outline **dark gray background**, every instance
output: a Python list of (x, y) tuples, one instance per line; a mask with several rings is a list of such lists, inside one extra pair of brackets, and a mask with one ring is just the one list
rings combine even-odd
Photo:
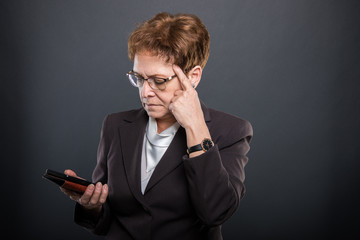
[(1, 36), (1, 129), (2, 195), (2, 220), (7, 221), (1, 234), (12, 233), (11, 238), (52, 239), (99, 239), (73, 223), (73, 204), (52, 184), (40, 178), (46, 168), (61, 170), (68, 168), (76, 170), (82, 177), (89, 178), (96, 161), (96, 152), (102, 120), (106, 114), (140, 107), (137, 90), (130, 85), (124, 74), (133, 67), (127, 58), (127, 38), (136, 25), (161, 11), (194, 13), (202, 19), (211, 34), (211, 54), (198, 90), (201, 98), (208, 106), (248, 119), (253, 125), (255, 134), (246, 171), (247, 193), (238, 211), (223, 227), (224, 239), (326, 239), (332, 236), (338, 239), (358, 239), (359, 235), (359, 138), (360, 20), (360, 1), (214, 1), (195, 1), (191, 0), (173, 1), (103, 1), (85, 0), (79, 1), (16, 0), (0, 2)]

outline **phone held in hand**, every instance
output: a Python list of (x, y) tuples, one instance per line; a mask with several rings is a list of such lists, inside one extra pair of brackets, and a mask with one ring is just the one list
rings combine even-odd
[(75, 177), (67, 175), (63, 173), (48, 169), (47, 169), (43, 177), (44, 178), (49, 180), (61, 187), (65, 188), (65, 189), (80, 193), (80, 194), (84, 193), (88, 185), (92, 184), (91, 182)]

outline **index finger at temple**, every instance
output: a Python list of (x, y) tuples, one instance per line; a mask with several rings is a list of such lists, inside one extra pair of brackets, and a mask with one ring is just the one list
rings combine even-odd
[(173, 69), (175, 73), (179, 79), (182, 86), (184, 90), (187, 90), (192, 88), (190, 81), (184, 73), (180, 67), (174, 64), (173, 67)]

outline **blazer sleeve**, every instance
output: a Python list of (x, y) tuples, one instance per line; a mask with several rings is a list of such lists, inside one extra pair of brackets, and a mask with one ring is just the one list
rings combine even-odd
[[(100, 217), (95, 217), (90, 213), (83, 208), (80, 204), (76, 203), (74, 217), (74, 222), (90, 230), (95, 234), (101, 235), (105, 235), (107, 233), (110, 221), (111, 221), (112, 215), (110, 210), (108, 200), (103, 206), (102, 211)], [(102, 126), (99, 143), (97, 155), (97, 164), (94, 170), (92, 177), (93, 183), (102, 182), (103, 184), (107, 183), (107, 157), (109, 150), (111, 142), (111, 134), (113, 134), (110, 128), (111, 124), (109, 124), (109, 115), (104, 120)]]
[(253, 133), (252, 127), (249, 122), (242, 120), (229, 125), (218, 134), (210, 129), (215, 145), (208, 151), (199, 156), (191, 158), (187, 156), (183, 156), (186, 177), (188, 181), (190, 196), (198, 216), (205, 224), (211, 227), (220, 225), (230, 218), (237, 209), (242, 198), (245, 192), (244, 182), (245, 178), (244, 168), (248, 160), (246, 155), (250, 149), (249, 143)]

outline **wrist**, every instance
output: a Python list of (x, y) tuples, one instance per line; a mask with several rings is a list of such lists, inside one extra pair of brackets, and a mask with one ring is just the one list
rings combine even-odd
[(205, 124), (195, 125), (197, 126), (193, 125), (192, 126), (185, 129), (186, 133), (187, 141), (187, 146), (188, 148), (201, 143), (205, 137), (211, 139), (211, 136), (207, 126), (205, 122), (203, 123)]
[(214, 146), (214, 142), (210, 139), (208, 138), (204, 138), (201, 143), (188, 148), (187, 152), (188, 152), (189, 155), (193, 153), (198, 152), (202, 153), (207, 151)]
[(100, 215), (102, 211), (102, 205), (89, 207), (90, 206), (85, 206), (80, 204), (81, 206), (84, 210), (85, 211), (89, 214), (95, 217), (96, 217)]

